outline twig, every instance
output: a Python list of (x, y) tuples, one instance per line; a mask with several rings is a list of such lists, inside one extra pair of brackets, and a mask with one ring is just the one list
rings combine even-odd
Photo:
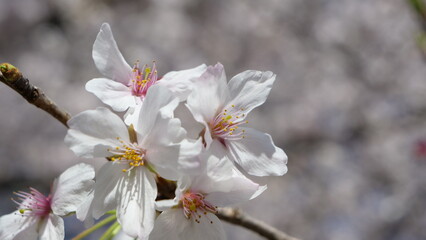
[[(0, 81), (4, 83), (20, 94), (22, 96), (30, 103), (45, 111), (63, 124), (68, 128), (67, 121), (72, 117), (68, 113), (62, 110), (39, 89), (29, 83), (29, 80), (23, 76), (19, 69), (8, 63), (0, 64)], [(236, 209), (230, 208), (222, 208), (218, 210), (217, 216), (221, 219), (230, 223), (241, 226), (255, 232), (269, 240), (299, 240), (299, 239), (292, 237), (261, 221), (245, 215)], [(169, 197), (174, 196), (174, 183), (160, 178), (156, 180), (158, 185), (164, 185), (158, 187), (158, 189), (165, 192), (158, 193), (161, 199), (163, 195)]]
[(221, 208), (216, 215), (221, 219), (230, 223), (244, 227), (250, 230), (259, 234), (267, 239), (274, 240), (299, 240), (299, 239), (288, 235), (285, 233), (259, 220), (253, 218), (242, 213), (240, 210), (232, 208)]
[(23, 76), (19, 69), (8, 63), (0, 64), (0, 81), (4, 83), (11, 88), (17, 92), (30, 103), (50, 114), (52, 116), (66, 126), (67, 126), (67, 121), (71, 118), (70, 114), (62, 110), (49, 98), (38, 88), (29, 83), (29, 80)]

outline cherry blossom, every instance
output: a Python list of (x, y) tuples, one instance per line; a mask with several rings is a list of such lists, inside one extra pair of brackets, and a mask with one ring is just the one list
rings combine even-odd
[(204, 125), (204, 131), (200, 134), (204, 137), (204, 141), (207, 148), (214, 142), (220, 142), (222, 146), (222, 152), (239, 165), (249, 174), (259, 176), (282, 175), (287, 172), (287, 157), (283, 150), (275, 146), (270, 135), (251, 128), (242, 127), (249, 121), (246, 121), (247, 114), (256, 107), (264, 103), (270, 91), (275, 80), (276, 75), (271, 72), (264, 72), (249, 70), (241, 73), (235, 76), (227, 83), (225, 73), (222, 65), (218, 63), (214, 66), (210, 66), (206, 71), (198, 80), (194, 82), (194, 89), (187, 99), (187, 106), (192, 113), (196, 121)]
[(54, 182), (51, 192), (47, 197), (34, 188), (30, 188), (30, 192), (26, 192), (20, 191), (16, 193), (18, 200), (13, 200), (19, 205), (18, 210), (10, 214), (0, 217), (0, 239), (5, 240), (20, 239), (33, 240), (59, 240), (64, 239), (64, 223), (61, 217), (76, 211), (79, 206), (92, 189), (94, 182), (95, 170), (89, 165), (81, 163), (68, 169), (59, 176)]
[(126, 117), (134, 117), (139, 115), (140, 108), (149, 88), (154, 85), (162, 85), (166, 87), (182, 101), (185, 100), (192, 89), (192, 80), (200, 76), (207, 69), (205, 64), (187, 70), (170, 72), (159, 78), (155, 62), (151, 68), (146, 65), (141, 66), (138, 60), (132, 67), (127, 63), (119, 50), (116, 42), (114, 38), (109, 24), (103, 23), (100, 30), (95, 41), (92, 54), (95, 64), (98, 69), (106, 78), (96, 78), (87, 82), (86, 86), (86, 90), (96, 95), (101, 101), (110, 106), (116, 111), (120, 112), (129, 110)]
[[(156, 220), (154, 229), (150, 236), (150, 240), (170, 239), (181, 240), (196, 240), (200, 239), (211, 240), (221, 240), (226, 239), (222, 224), (215, 214), (217, 213), (217, 208), (243, 202), (255, 198), (265, 190), (267, 186), (260, 186), (247, 178), (240, 172), (235, 167), (226, 157), (218, 158), (216, 154), (212, 154), (205, 152), (199, 157), (208, 163), (207, 164), (205, 171), (198, 175), (187, 175), (181, 178), (176, 193), (176, 199), (160, 201), (157, 204), (157, 208), (163, 211)], [(211, 148), (219, 149), (218, 143), (213, 143)]]
[[(98, 172), (92, 201), (90, 207), (86, 205), (85, 212), (97, 219), (107, 211), (116, 209), (118, 220), (124, 232), (133, 237), (146, 238), (151, 231), (154, 223), (155, 213), (154, 204), (157, 193), (157, 188), (155, 178), (155, 172), (167, 179), (176, 180), (179, 176), (178, 172), (193, 171), (199, 167), (196, 156), (200, 153), (202, 146), (200, 141), (190, 141), (185, 139), (186, 131), (181, 127), (180, 120), (172, 117), (179, 100), (166, 88), (162, 86), (153, 86), (148, 91), (145, 101), (140, 112), (138, 123), (128, 128), (120, 118), (106, 108), (100, 108), (83, 112), (72, 118), (68, 123), (70, 128), (65, 139), (66, 143), (76, 155), (83, 157), (106, 157), (110, 160), (102, 166)], [(82, 219), (87, 217), (81, 214)]]

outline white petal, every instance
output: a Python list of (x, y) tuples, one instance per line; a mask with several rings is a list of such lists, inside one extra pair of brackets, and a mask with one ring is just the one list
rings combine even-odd
[(157, 188), (154, 176), (150, 171), (143, 167), (138, 167), (126, 174), (130, 174), (125, 178), (120, 178), (119, 187), (117, 193), (118, 206), (117, 207), (117, 217), (123, 231), (130, 236), (145, 239), (150, 233), (154, 225), (155, 215), (155, 199), (157, 195)]
[(179, 209), (170, 209), (165, 211), (160, 214), (155, 223), (155, 226), (150, 236), (150, 240), (161, 240), (165, 239), (182, 240), (222, 240), (227, 239), (221, 222), (214, 214), (208, 213), (199, 218), (199, 224), (192, 219), (185, 218), (182, 209), (178, 208)]
[(194, 68), (180, 71), (173, 71), (168, 73), (164, 75), (158, 83), (159, 85), (163, 85), (167, 87), (176, 96), (181, 100), (179, 101), (185, 101), (188, 96), (192, 90), (193, 86), (193, 80), (199, 77), (206, 71), (207, 67), (204, 63)]
[(135, 240), (135, 238), (130, 236), (129, 236), (122, 231), (119, 232), (119, 233), (112, 238), (112, 240)]
[(149, 132), (144, 135), (138, 133), (138, 139), (141, 146), (146, 149), (154, 148), (157, 146), (169, 146), (167, 145), (178, 143), (183, 140), (186, 135), (186, 132), (181, 126), (180, 120), (176, 118), (171, 119), (169, 118), (165, 118), (159, 115), (156, 120)]
[(87, 82), (85, 87), (87, 91), (92, 93), (98, 97), (102, 102), (112, 107), (113, 110), (120, 112), (124, 111), (130, 107), (136, 106), (136, 97), (132, 95), (130, 88), (123, 84), (109, 79), (103, 78), (96, 78)]
[(169, 146), (162, 146), (164, 147), (157, 146), (154, 150), (153, 148), (149, 149), (146, 153), (146, 157), (149, 162), (153, 165), (156, 172), (162, 177), (166, 179), (173, 180), (177, 180), (179, 176), (177, 172), (179, 155), (180, 146), (177, 144)]
[(264, 103), (268, 96), (276, 77), (276, 75), (271, 72), (262, 72), (258, 71), (248, 70), (237, 75), (230, 80), (228, 84), (229, 89), (230, 93), (230, 98), (226, 107), (225, 107), (230, 115), (234, 114), (241, 116), (243, 114), (247, 115), (252, 109)]
[(114, 147), (121, 143), (115, 138), (119, 137), (125, 141), (129, 142), (129, 137), (127, 127), (119, 117), (106, 108), (98, 108), (95, 110), (91, 110), (85, 111), (75, 116), (68, 121), (69, 129), (65, 138), (65, 142), (68, 146), (77, 156), (84, 157), (105, 157), (111, 155), (105, 150), (109, 147)]
[[(19, 236), (35, 236), (34, 239), (36, 239), (37, 231), (36, 227), (38, 222), (38, 218), (34, 217), (23, 217), (18, 210), (7, 215), (0, 217), (0, 239), (5, 240), (10, 240), (14, 239)], [(22, 237), (21, 239), (26, 239)]]
[(117, 45), (115, 41), (109, 24), (103, 23), (93, 46), (92, 58), (93, 57), (95, 64), (99, 71), (105, 76), (121, 83), (126, 84), (128, 83), (131, 77), (131, 73), (132, 69), (127, 63), (120, 52)]
[(170, 199), (157, 201), (155, 203), (155, 209), (159, 211), (164, 211), (169, 209), (174, 206), (177, 206), (179, 202), (179, 199), (175, 198), (174, 199)]
[(81, 221), (84, 221), (84, 224), (87, 228), (93, 225), (94, 224), (94, 220), (92, 216), (93, 209), (93, 205), (92, 205), (94, 197), (94, 190), (93, 190), (84, 198), (80, 206), (77, 208), (76, 213), (76, 218)]
[[(256, 183), (244, 176), (225, 155), (221, 159), (207, 151), (202, 155), (200, 157), (207, 162), (206, 174), (200, 174), (199, 176), (193, 177), (191, 189), (202, 192), (207, 194), (207, 200), (214, 205), (219, 206), (225, 206), (247, 201), (262, 193), (266, 188), (260, 186)], [(221, 143), (215, 143), (211, 145), (214, 148)]]
[(197, 220), (201, 221), (198, 223), (194, 221), (190, 221), (190, 225), (186, 225), (186, 227), (180, 235), (180, 239), (185, 240), (196, 240), (200, 239), (205, 240), (225, 240), (226, 236), (221, 221), (217, 217), (217, 216), (211, 213), (208, 213)]
[(245, 171), (251, 175), (260, 176), (279, 176), (284, 175), (287, 171), (287, 157), (283, 150), (275, 146), (270, 135), (250, 128), (240, 128), (245, 130), (245, 138), (239, 140), (231, 141), (226, 140), (226, 145), (229, 149), (229, 153), (230, 158), (240, 165)]
[(90, 165), (83, 163), (81, 163), (69, 168), (59, 176), (59, 177), (54, 183), (52, 193), (52, 211), (57, 215), (67, 215), (68, 213), (75, 212), (85, 199), (93, 188), (94, 182), (95, 173), (94, 168)]
[(166, 239), (181, 240), (192, 240), (190, 239), (180, 239), (180, 233), (184, 231), (187, 225), (191, 224), (188, 219), (186, 219), (181, 208), (177, 209), (170, 209), (163, 212), (156, 219), (153, 231), (152, 231), (149, 240), (162, 240)]
[(172, 118), (174, 109), (176, 108), (179, 103), (178, 99), (172, 95), (172, 93), (166, 88), (158, 85), (154, 85), (149, 88), (143, 104), (140, 113), (138, 121), (133, 125), (136, 131), (143, 136), (147, 136), (156, 123), (158, 116), (161, 116), (165, 118)]
[(142, 106), (143, 102), (139, 97), (139, 100), (135, 106), (129, 108), (124, 115), (124, 121), (129, 127), (132, 123), (134, 127), (135, 126), (139, 124), (138, 123), (140, 113)]
[(50, 214), (48, 218), (44, 220), (42, 225), (40, 227), (40, 240), (63, 240), (64, 238), (64, 222), (62, 218), (53, 214)]
[(203, 148), (202, 140), (200, 137), (197, 141), (185, 139), (180, 144), (180, 148), (178, 164), (178, 168), (179, 172), (186, 174), (198, 174), (202, 171), (205, 166), (204, 162), (200, 160), (199, 156)]
[(95, 184), (94, 197), (92, 204), (93, 213), (93, 217), (97, 219), (101, 216), (106, 212), (115, 209), (117, 205), (117, 201), (116, 196), (118, 185), (122, 178), (127, 178), (127, 173), (122, 172), (123, 166), (112, 162), (107, 162), (98, 170), (96, 176), (97, 176)]
[(200, 78), (194, 81), (194, 87), (192, 92), (188, 97), (187, 101), (187, 105), (196, 120), (201, 123), (209, 122), (220, 112), (228, 98), (229, 93), (227, 88), (225, 72), (222, 65), (219, 63), (214, 66), (209, 66), (204, 74), (201, 75)]

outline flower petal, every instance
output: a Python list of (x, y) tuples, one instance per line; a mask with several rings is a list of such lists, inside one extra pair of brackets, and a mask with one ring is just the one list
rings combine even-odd
[(282, 149), (275, 146), (270, 135), (250, 128), (240, 128), (245, 130), (245, 138), (238, 140), (226, 140), (226, 145), (229, 151), (229, 157), (238, 164), (251, 175), (260, 176), (279, 176), (284, 175), (287, 171), (287, 156)]
[(191, 219), (187, 219), (184, 215), (182, 209), (178, 208), (179, 209), (170, 209), (163, 212), (159, 215), (155, 223), (155, 226), (150, 236), (150, 240), (161, 240), (165, 239), (184, 240), (197, 240), (201, 239), (206, 240), (222, 240), (227, 239), (221, 222), (214, 214), (208, 213), (197, 220), (201, 221), (198, 223)]
[(50, 214), (48, 218), (44, 220), (42, 225), (40, 227), (40, 240), (53, 240), (51, 239), (63, 240), (65, 235), (64, 230), (64, 222), (62, 218), (56, 215), (52, 214)]
[(180, 71), (175, 71), (169, 72), (162, 77), (158, 84), (166, 86), (171, 92), (181, 100), (179, 101), (185, 101), (192, 90), (193, 84), (194, 79), (199, 77), (206, 71), (207, 67), (204, 63), (194, 68)]
[(117, 205), (117, 201), (116, 196), (118, 189), (119, 182), (122, 181), (122, 178), (126, 178), (127, 174), (122, 171), (123, 168), (122, 165), (111, 162), (107, 162), (98, 170), (96, 176), (97, 176), (95, 184), (94, 195), (92, 206), (92, 213), (93, 217), (97, 219), (101, 216), (106, 212), (115, 209)]
[(179, 103), (178, 99), (172, 95), (172, 93), (166, 88), (162, 86), (154, 85), (149, 88), (146, 96), (142, 105), (139, 116), (138, 121), (133, 123), (134, 127), (137, 132), (143, 136), (148, 135), (151, 130), (155, 126), (158, 116), (165, 118), (173, 118), (173, 112)]
[(92, 56), (94, 60), (96, 66), (101, 73), (105, 76), (118, 82), (125, 84), (127, 84), (131, 78), (132, 68), (127, 64), (119, 50), (115, 40), (114, 39), (110, 26), (106, 23), (103, 23), (95, 41), (93, 48)]
[(207, 194), (206, 200), (216, 206), (225, 206), (247, 201), (257, 196), (266, 189), (243, 175), (226, 156), (220, 158), (213, 154), (210, 154), (217, 148), (221, 147), (220, 144), (215, 141), (212, 145), (210, 151), (207, 151), (200, 156), (207, 164), (206, 173), (192, 178), (192, 184), (191, 189), (193, 190), (202, 192)]
[(112, 107), (113, 110), (120, 112), (124, 111), (130, 107), (132, 107), (136, 105), (138, 98), (132, 95), (130, 88), (123, 84), (109, 79), (103, 78), (96, 78), (87, 82), (85, 87), (87, 91), (92, 93), (98, 97), (102, 102)]
[(201, 123), (210, 122), (218, 113), (224, 106), (224, 103), (227, 101), (229, 93), (227, 88), (225, 72), (222, 65), (219, 63), (214, 66), (209, 66), (204, 74), (201, 75), (200, 78), (194, 81), (194, 87), (192, 92), (188, 97), (187, 102), (187, 106), (193, 115), (196, 121)]
[(69, 130), (65, 138), (65, 142), (68, 146), (77, 156), (84, 157), (105, 157), (111, 155), (105, 150), (109, 147), (116, 147), (119, 143), (116, 138), (118, 137), (128, 142), (129, 138), (127, 127), (119, 117), (106, 108), (98, 108), (95, 110), (91, 110), (85, 111), (75, 116), (68, 121)]
[(120, 179), (117, 195), (117, 217), (123, 231), (130, 236), (145, 239), (149, 235), (153, 228), (156, 214), (155, 209), (155, 199), (157, 195), (157, 188), (154, 176), (149, 170), (143, 167), (138, 167), (127, 173), (125, 173), (130, 175)]
[(26, 236), (37, 236), (37, 227), (39, 219), (35, 217), (26, 217), (19, 213), (19, 211), (16, 211), (9, 214), (0, 217), (0, 239), (5, 240), (10, 240), (15, 239), (19, 236), (23, 236), (19, 239), (28, 239), (23, 237)]
[(59, 176), (59, 178), (55, 181), (53, 185), (52, 196), (52, 205), (51, 205), (53, 213), (61, 216), (69, 214), (67, 213), (75, 212), (85, 199), (93, 188), (94, 182), (95, 172), (92, 166), (84, 163), (81, 163), (69, 168)]
[(229, 81), (228, 85), (230, 93), (230, 98), (226, 107), (225, 107), (229, 112), (230, 115), (234, 114), (241, 116), (245, 116), (254, 108), (264, 103), (268, 96), (276, 77), (276, 75), (269, 71), (265, 72), (249, 70), (241, 73), (235, 76)]
[(200, 239), (207, 240), (225, 240), (226, 236), (221, 222), (216, 215), (211, 213), (207, 213), (207, 214), (198, 219), (199, 223), (195, 222), (194, 220), (190, 221), (190, 225), (186, 225), (186, 227), (183, 232), (179, 235), (181, 240), (192, 240), (190, 239), (196, 240)]

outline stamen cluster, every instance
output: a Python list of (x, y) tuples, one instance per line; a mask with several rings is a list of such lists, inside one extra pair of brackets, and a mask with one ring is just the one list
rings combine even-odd
[(51, 196), (46, 197), (36, 189), (30, 187), (30, 193), (21, 191), (14, 193), (19, 197), (18, 201), (14, 200), (13, 201), (20, 206), (18, 210), (22, 215), (29, 216), (46, 217), (51, 211)]
[(145, 64), (141, 70), (139, 67), (139, 61), (136, 61), (133, 68), (132, 73), (132, 77), (128, 84), (131, 89), (134, 96), (145, 96), (149, 87), (153, 85), (158, 79), (156, 67), (155, 62), (153, 62), (153, 64), (152, 68), (151, 68), (146, 65)]
[(200, 212), (206, 216), (208, 212), (213, 213), (217, 213), (216, 207), (211, 204), (207, 201), (205, 200), (205, 196), (201, 193), (188, 191), (186, 192), (185, 192), (181, 198), (182, 205), (184, 214), (187, 219), (191, 219), (192, 215), (193, 216), (195, 217), (193, 218), (195, 222), (199, 223), (201, 222), (197, 219), (202, 217), (201, 213)]

